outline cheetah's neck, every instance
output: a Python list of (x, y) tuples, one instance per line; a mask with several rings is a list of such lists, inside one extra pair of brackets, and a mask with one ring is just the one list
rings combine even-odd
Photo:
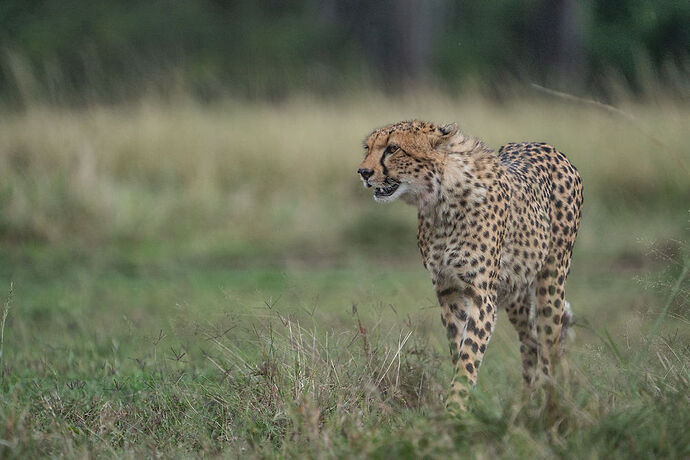
[(495, 153), (480, 140), (458, 132), (439, 152), (442, 156), (441, 163), (438, 168), (433, 191), (426, 200), (420, 200), (419, 211), (424, 214), (437, 220), (451, 214), (456, 218), (461, 214), (468, 211), (486, 199), (487, 191), (493, 186), (496, 176), (496, 170), (502, 167)]

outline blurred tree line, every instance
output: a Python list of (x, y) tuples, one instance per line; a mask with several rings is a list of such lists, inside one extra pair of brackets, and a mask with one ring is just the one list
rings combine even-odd
[(0, 95), (7, 100), (40, 94), (45, 98), (84, 95), (118, 97), (147, 88), (164, 88), (182, 84), (204, 98), (223, 90), (251, 97), (281, 96), (295, 89), (326, 94), (365, 83), (389, 89), (425, 84), (454, 86), (473, 80), (497, 87), (506, 82), (529, 81), (579, 91), (603, 93), (612, 78), (639, 92), (644, 78), (685, 83), (690, 53), (690, 0), (666, 0), (274, 0), (0, 0)]

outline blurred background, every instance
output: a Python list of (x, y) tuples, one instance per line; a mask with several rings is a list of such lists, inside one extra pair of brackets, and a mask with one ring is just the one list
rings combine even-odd
[[(690, 87), (690, 4), (671, 0), (454, 2), (442, 0), (335, 1), (152, 1), (4, 0), (0, 6), (0, 70), (1, 138), (0, 240), (17, 242), (66, 243), (213, 239), (218, 244), (262, 252), (271, 246), (278, 254), (340, 252), (363, 243), (379, 248), (382, 233), (368, 229), (397, 214), (372, 205), (352, 175), (361, 154), (360, 140), (375, 127), (408, 117), (457, 122), (496, 148), (507, 141), (536, 140), (552, 142), (567, 153), (584, 172), (590, 205), (654, 204), (653, 210), (688, 201), (686, 130)], [(536, 85), (630, 108), (623, 116), (601, 107), (551, 96)], [(384, 244), (409, 233), (408, 213), (394, 221)]]
[[(508, 142), (546, 141), (565, 153), (582, 173), (585, 191), (584, 212), (567, 289), (576, 317), (573, 369), (585, 376), (586, 401), (610, 401), (589, 411), (582, 426), (608, 441), (614, 420), (628, 420), (617, 439), (651, 443), (660, 457), (673, 457), (664, 449), (688, 444), (664, 438), (683, 428), (658, 407), (674, 414), (685, 387), (669, 395), (665, 406), (655, 399), (609, 395), (604, 389), (646, 379), (655, 398), (668, 380), (667, 362), (687, 371), (690, 233), (690, 2), (674, 0), (461, 0), (260, 0), (1, 0), (0, 5), (0, 298), (8, 315), (0, 361), (0, 389), (11, 404), (0, 412), (0, 447), (27, 456), (81, 456), (133, 446), (208, 449), (216, 455), (229, 444), (241, 447), (292, 439), (272, 405), (273, 386), (266, 393), (265, 421), (226, 385), (214, 362), (243, 358), (233, 369), (255, 369), (237, 380), (245, 390), (260, 389), (267, 357), (265, 328), (285, 326), (283, 314), (333, 333), (332, 346), (350, 352), (354, 333), (366, 330), (372, 343), (397, 344), (402, 327), (416, 349), (437, 357), (418, 368), (434, 370), (412, 385), (419, 405), (439, 404), (451, 370), (435, 297), (416, 247), (416, 212), (402, 203), (378, 205), (354, 172), (364, 154), (361, 141), (376, 127), (409, 118), (454, 122), (495, 149)], [(492, 395), (510, 395), (521, 378), (516, 335), (502, 314), (478, 384)], [(660, 379), (624, 365), (618, 377), (607, 380), (602, 369), (614, 369), (651, 337), (652, 322), (670, 362), (649, 354), (635, 362), (657, 363)], [(216, 407), (206, 399), (209, 382), (218, 380), (219, 400), (236, 401), (203, 418), (167, 392), (205, 408)], [(562, 457), (537, 428), (522, 451)], [(568, 440), (585, 457), (608, 457), (588, 437)], [(639, 418), (607, 417), (632, 400), (639, 402)], [(337, 410), (331, 440), (344, 438)], [(373, 417), (361, 434), (389, 425)], [(220, 339), (230, 341), (231, 357), (214, 345)], [(399, 405), (379, 412), (399, 416)], [(641, 457), (653, 451), (640, 443)], [(527, 439), (522, 433), (502, 440)]]
[[(345, 267), (359, 274), (366, 267), (408, 268), (425, 280), (415, 245), (415, 212), (402, 204), (377, 206), (354, 174), (363, 152), (361, 142), (373, 128), (403, 119), (420, 118), (440, 122), (458, 121), (464, 131), (484, 139), (493, 149), (512, 141), (546, 141), (563, 150), (580, 170), (585, 182), (586, 208), (574, 266), (602, 269), (612, 278), (627, 270), (642, 273), (652, 265), (650, 250), (671, 258), (687, 245), (690, 163), (688, 128), (690, 109), (690, 3), (674, 1), (467, 1), (423, 0), (347, 1), (152, 1), (4, 0), (0, 6), (0, 230), (3, 279), (33, 284), (38, 276), (63, 276), (72, 269), (111, 276), (169, 269), (175, 279), (190, 266), (202, 271), (222, 269), (244, 274), (261, 269), (280, 277), (284, 270)], [(260, 282), (239, 285), (261, 291)]]
[[(401, 203), (381, 207), (361, 185), (354, 171), (364, 153), (360, 143), (373, 128), (403, 119), (420, 118), (440, 122), (457, 121), (464, 131), (484, 139), (494, 149), (510, 141), (547, 141), (566, 153), (583, 174), (586, 198), (585, 217), (577, 247), (575, 267), (596, 268), (617, 279), (655, 266), (649, 251), (673, 258), (687, 243), (690, 190), (688, 122), (690, 113), (690, 3), (674, 1), (467, 1), (423, 0), (347, 1), (154, 1), (4, 0), (0, 6), (0, 232), (3, 280), (33, 285), (40, 275), (51, 279), (84, 269), (89, 274), (80, 286), (90, 293), (100, 269), (104, 279), (153, 271), (179, 280), (190, 266), (200, 271), (227, 270), (220, 278), (266, 270), (268, 282), (293, 270), (345, 268), (365, 277), (376, 267), (394, 270), (406, 267), (426, 283), (415, 243), (415, 212)], [(263, 284), (240, 277), (239, 286), (260, 293)], [(54, 307), (36, 302), (36, 308), (50, 310)]]
[(167, 93), (183, 87), (201, 100), (211, 100), (224, 93), (243, 98), (281, 99), (297, 91), (327, 97), (363, 86), (391, 91), (428, 85), (454, 91), (476, 82), (500, 94), (504, 84), (532, 82), (605, 97), (618, 88), (640, 94), (652, 85), (663, 84), (687, 95), (690, 7), (686, 2), (670, 0), (504, 1), (493, 2), (434, 0), (339, 1), (335, 0), (258, 1), (226, 0), (85, 1), (81, 0), (5, 0), (0, 8), (0, 46), (4, 55), (0, 85), (5, 101), (20, 104), (31, 98), (71, 104), (96, 99), (115, 100), (151, 93)]

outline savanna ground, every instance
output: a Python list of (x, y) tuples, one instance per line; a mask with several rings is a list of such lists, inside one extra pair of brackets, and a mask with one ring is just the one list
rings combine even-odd
[[(364, 94), (324, 102), (299, 96), (274, 105), (227, 100), (203, 106), (187, 98), (67, 109), (37, 104), (0, 113), (0, 282), (4, 312), (0, 372), (0, 457), (185, 456), (433, 457), (508, 458), (688, 458), (690, 454), (690, 221), (690, 106), (664, 97), (619, 104), (635, 121), (593, 106), (536, 94), (506, 98), (500, 103), (479, 97), (416, 95), (394, 102), (378, 94)], [(585, 183), (585, 209), (567, 292), (576, 317), (565, 367), (552, 390), (555, 403), (544, 404), (543, 394), (523, 398), (517, 338), (502, 311), (466, 415), (455, 417), (444, 412), (443, 401), (452, 371), (435, 297), (415, 246), (415, 211), (401, 203), (377, 205), (355, 175), (364, 136), (376, 126), (406, 118), (454, 121), (495, 148), (509, 141), (547, 141), (566, 153), (579, 169)]]

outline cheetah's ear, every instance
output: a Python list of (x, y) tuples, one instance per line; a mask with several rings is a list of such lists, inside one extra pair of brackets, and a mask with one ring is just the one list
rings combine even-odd
[(440, 127), (438, 128), (441, 133), (442, 133), (443, 137), (451, 137), (457, 133), (458, 129), (457, 123), (452, 123)]
[(444, 143), (454, 136), (458, 132), (458, 128), (456, 123), (453, 123), (437, 127), (435, 132), (430, 138), (430, 142), (432, 147), (434, 148)]

